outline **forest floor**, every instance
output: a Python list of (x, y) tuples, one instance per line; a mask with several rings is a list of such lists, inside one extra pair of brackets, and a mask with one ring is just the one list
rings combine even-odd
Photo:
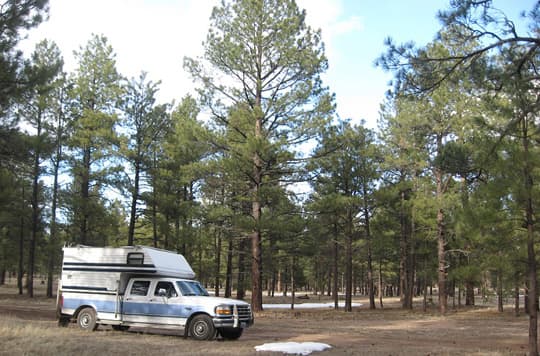
[[(353, 302), (364, 304), (349, 313), (327, 309), (270, 309), (256, 314), (254, 326), (246, 330), (240, 340), (200, 342), (181, 337), (179, 333), (161, 330), (132, 329), (124, 332), (114, 331), (107, 327), (101, 327), (94, 333), (80, 331), (74, 323), (67, 328), (59, 328), (55, 320), (55, 299), (44, 297), (44, 289), (36, 288), (34, 299), (19, 295), (14, 285), (2, 285), (0, 289), (0, 355), (195, 355), (281, 355), (281, 352), (256, 352), (255, 346), (275, 342), (316, 342), (328, 344), (331, 348), (311, 355), (508, 355), (523, 355), (527, 354), (528, 320), (526, 315), (515, 317), (511, 306), (507, 306), (505, 312), (499, 313), (493, 305), (481, 305), (474, 307), (451, 308), (446, 316), (441, 316), (434, 307), (423, 313), (420, 304), (411, 311), (400, 310), (398, 298), (384, 299), (384, 309), (369, 310), (367, 300), (363, 298), (354, 298)], [(290, 297), (265, 297), (264, 303), (290, 303)], [(296, 302), (329, 302), (326, 297), (310, 296), (310, 300), (300, 300)]]

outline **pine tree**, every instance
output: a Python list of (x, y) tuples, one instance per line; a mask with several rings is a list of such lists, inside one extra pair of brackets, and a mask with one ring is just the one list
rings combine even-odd
[(111, 166), (103, 163), (114, 157), (114, 150), (120, 143), (115, 129), (118, 119), (115, 112), (121, 92), (121, 88), (119, 84), (120, 78), (115, 66), (115, 55), (112, 48), (104, 36), (93, 35), (85, 47), (80, 49), (77, 55), (79, 66), (75, 73), (74, 86), (71, 94), (77, 105), (73, 114), (70, 139), (69, 145), (73, 150), (73, 173), (74, 177), (72, 185), (74, 214), (73, 219), (79, 230), (77, 241), (83, 244), (93, 244), (92, 238), (93, 225), (98, 223), (93, 217), (101, 189), (108, 183), (108, 179), (112, 173)]
[(43, 41), (38, 44), (32, 56), (32, 64), (25, 69), (25, 77), (30, 82), (36, 83), (32, 90), (27, 90), (21, 98), (18, 113), (35, 131), (32, 148), (32, 195), (31, 202), (32, 209), (31, 230), (31, 236), (29, 244), (28, 268), (27, 275), (28, 295), (33, 298), (33, 278), (35, 267), (35, 256), (37, 239), (42, 231), (42, 208), (43, 202), (39, 199), (43, 196), (39, 182), (44, 171), (42, 165), (49, 153), (51, 147), (48, 129), (48, 124), (53, 118), (53, 109), (55, 82), (62, 68), (63, 62), (58, 48), (56, 44)]
[(327, 119), (333, 108), (332, 98), (321, 82), (320, 74), (326, 70), (327, 64), (320, 35), (305, 24), (306, 13), (298, 9), (294, 0), (278, 0), (266, 1), (237, 0), (224, 2), (212, 10), (211, 25), (205, 44), (205, 63), (186, 58), (185, 67), (202, 86), (200, 92), (203, 103), (211, 110), (213, 120), (218, 127), (236, 130), (241, 141), (229, 143), (228, 152), (243, 163), (243, 173), (250, 182), (251, 215), (253, 220), (250, 234), (252, 267), (252, 306), (255, 311), (262, 310), (262, 282), (261, 217), (264, 198), (261, 194), (268, 175), (275, 170), (286, 172), (294, 171), (295, 152), (290, 151), (293, 147), (311, 138)]

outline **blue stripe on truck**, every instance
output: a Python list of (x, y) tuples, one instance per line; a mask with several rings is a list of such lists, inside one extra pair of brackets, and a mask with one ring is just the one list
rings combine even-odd
[(116, 304), (114, 301), (99, 300), (93, 299), (69, 298), (64, 295), (63, 308), (75, 310), (81, 306), (87, 305), (94, 307), (96, 311), (101, 312), (114, 313)]
[[(186, 305), (142, 302), (131, 302), (121, 302), (121, 313), (125, 315), (159, 317), (170, 317), (187, 318), (196, 311), (204, 311), (203, 307), (189, 306), (186, 309)], [(64, 302), (63, 307), (67, 309), (71, 309), (75, 310), (81, 306), (86, 305), (94, 307), (97, 312), (114, 313), (116, 312), (116, 305), (115, 301), (99, 300), (87, 298), (69, 298), (64, 295)]]

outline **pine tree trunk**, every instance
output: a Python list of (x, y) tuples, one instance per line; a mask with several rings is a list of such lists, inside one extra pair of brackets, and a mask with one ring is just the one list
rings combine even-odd
[(379, 276), (378, 281), (379, 279), (378, 290), (380, 309), (384, 308), (383, 303), (383, 282), (382, 265), (382, 261), (379, 260)]
[(140, 163), (138, 159), (135, 163), (135, 169), (134, 184), (132, 192), (130, 211), (130, 218), (128, 232), (128, 246), (134, 246), (134, 238), (135, 228), (137, 209), (137, 205), (139, 194), (140, 167)]
[(437, 237), (438, 247), (438, 282), (439, 304), (439, 309), (441, 314), (445, 314), (447, 309), (447, 292), (446, 287), (447, 283), (446, 276), (446, 270), (445, 247), (446, 243), (443, 222), (444, 217), (442, 209), (439, 209), (437, 213)]
[(233, 241), (231, 237), (229, 237), (228, 242), (227, 258), (226, 267), (226, 275), (225, 290), (225, 294), (224, 296), (229, 299), (232, 295), (232, 266), (233, 260), (232, 262), (233, 256)]
[(537, 268), (535, 246), (534, 216), (533, 199), (533, 181), (532, 170), (530, 166), (529, 140), (528, 133), (528, 122), (524, 117), (521, 121), (522, 129), (522, 142), (524, 153), (524, 160), (523, 175), (526, 195), (525, 218), (525, 222), (527, 229), (527, 256), (528, 278), (529, 287), (528, 294), (529, 328), (529, 356), (538, 356), (538, 343), (537, 339), (538, 335), (538, 314), (537, 301), (538, 297), (537, 284)]
[(58, 190), (58, 179), (60, 164), (62, 153), (62, 145), (57, 141), (56, 154), (53, 167), (53, 179), (51, 211), (50, 234), (48, 261), (48, 267), (47, 292), (46, 294), (49, 298), (53, 296), (53, 291), (54, 269), (57, 256), (58, 240), (56, 216), (57, 212)]
[(157, 172), (157, 155), (155, 151), (153, 153), (153, 160), (154, 176), (152, 182), (152, 197), (151, 208), (152, 226), (152, 230), (153, 236), (152, 234), (153, 247), (157, 248), (159, 242), (158, 238), (157, 225), (157, 183), (156, 170)]
[(89, 193), (90, 179), (90, 173), (91, 165), (90, 161), (91, 157), (91, 153), (89, 148), (85, 148), (83, 152), (83, 162), (81, 174), (81, 181), (80, 185), (81, 189), (81, 202), (79, 216), (80, 214), (80, 220), (79, 224), (80, 232), (80, 243), (84, 245), (88, 244), (88, 234), (89, 212), (89, 201), (90, 197)]
[(39, 226), (40, 213), (39, 208), (39, 179), (40, 175), (41, 143), (42, 137), (41, 112), (37, 112), (37, 129), (36, 136), (37, 142), (34, 155), (32, 178), (32, 194), (31, 203), (32, 209), (31, 236), (29, 244), (28, 270), (27, 275), (27, 284), (28, 286), (27, 293), (29, 297), (34, 297), (34, 291), (33, 286), (35, 263), (35, 252)]
[[(251, 303), (253, 311), (262, 311), (262, 257), (261, 244), (262, 240), (261, 231), (261, 213), (262, 215), (260, 192), (262, 182), (263, 164), (258, 152), (254, 152), (253, 158), (252, 191), (252, 216), (254, 224), (254, 229), (251, 234), (251, 246), (252, 266), (251, 270), (252, 274), (252, 290)], [(255, 139), (262, 139), (262, 117), (255, 117), (255, 123), (254, 132)], [(260, 81), (257, 90), (255, 107), (256, 111), (261, 108), (262, 92)]]
[(411, 286), (412, 275), (411, 266), (409, 226), (407, 222), (407, 213), (405, 208), (406, 194), (403, 190), (400, 194), (401, 205), (400, 203), (400, 282), (399, 288), (400, 290), (400, 299), (403, 309), (412, 309), (412, 284)]
[[(347, 215), (346, 240), (346, 250), (345, 273), (345, 306), (344, 308), (346, 312), (352, 312), (352, 254), (353, 232), (353, 219), (351, 209), (348, 209)], [(370, 256), (370, 252), (368, 246), (368, 260), (369, 262)], [(368, 278), (369, 278), (369, 268), (370, 268), (368, 261)]]
[(20, 220), (19, 243), (19, 251), (17, 281), (18, 291), (19, 295), (23, 295), (23, 288), (24, 260), (24, 225), (25, 227), (24, 221), (25, 199), (25, 191), (24, 182), (22, 182), (22, 188), (21, 207)]
[(219, 296), (220, 292), (220, 280), (221, 258), (221, 251), (222, 245), (221, 232), (217, 232), (217, 237), (215, 254), (216, 258), (215, 263), (215, 296)]
[(519, 290), (519, 274), (516, 270), (515, 276), (515, 280), (514, 281), (515, 285), (514, 290), (514, 313), (517, 318), (520, 314), (519, 307), (520, 309), (520, 304), (519, 297), (520, 299)]
[[(444, 222), (443, 199), (445, 191), (443, 180), (443, 171), (439, 168), (435, 168), (436, 191), (437, 207), (436, 221), (437, 233), (437, 245), (438, 267), (438, 282), (439, 304), (439, 310), (441, 314), (445, 314), (447, 310), (448, 293), (447, 292), (446, 240), (446, 234)], [(441, 152), (443, 145), (442, 135), (438, 135), (436, 141), (438, 154)]]
[(468, 306), (474, 306), (475, 304), (474, 284), (470, 281), (466, 281), (466, 298), (465, 305)]
[(338, 225), (334, 224), (334, 233), (333, 256), (333, 275), (332, 294), (334, 301), (334, 307), (336, 310), (339, 308), (338, 287), (338, 283), (339, 277), (338, 273), (339, 255), (338, 257), (339, 245), (337, 239), (337, 226)]
[(291, 303), (291, 310), (294, 310), (295, 302), (295, 287), (296, 289), (295, 282), (294, 274), (295, 264), (295, 258), (294, 254), (291, 258)]
[(239, 247), (238, 268), (237, 290), (237, 294), (236, 299), (243, 300), (245, 297), (245, 293), (244, 278), (245, 272), (244, 257), (246, 250), (246, 241), (243, 237), (240, 241)]
[(500, 269), (497, 274), (497, 288), (498, 304), (497, 302), (498, 307), (498, 311), (502, 313), (504, 311), (503, 308), (503, 293), (502, 276), (502, 272)]

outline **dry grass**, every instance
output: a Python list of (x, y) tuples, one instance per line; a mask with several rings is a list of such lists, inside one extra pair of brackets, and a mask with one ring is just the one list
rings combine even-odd
[[(255, 323), (238, 341), (223, 341), (199, 342), (184, 338), (177, 333), (168, 331), (135, 330), (127, 332), (118, 332), (102, 327), (92, 333), (80, 331), (75, 325), (65, 328), (59, 328), (54, 319), (54, 300), (41, 297), (31, 299), (17, 295), (14, 288), (0, 285), (0, 355), (178, 355), (277, 355), (281, 353), (255, 352), (254, 347), (268, 342), (303, 341), (323, 342), (332, 345), (332, 349), (319, 353), (323, 355), (520, 355), (526, 354), (528, 322), (526, 316), (514, 317), (511, 311), (499, 313), (492, 307), (462, 308), (441, 316), (433, 309), (425, 313), (418, 309), (407, 311), (399, 309), (397, 299), (385, 299), (385, 309), (370, 310), (363, 307), (357, 308), (351, 313), (329, 309), (319, 310), (273, 310), (257, 313)], [(290, 300), (285, 297), (264, 300), (268, 302), (286, 303)], [(354, 301), (366, 304), (366, 299), (359, 299)], [(311, 298), (308, 302), (316, 302), (319, 298)]]

